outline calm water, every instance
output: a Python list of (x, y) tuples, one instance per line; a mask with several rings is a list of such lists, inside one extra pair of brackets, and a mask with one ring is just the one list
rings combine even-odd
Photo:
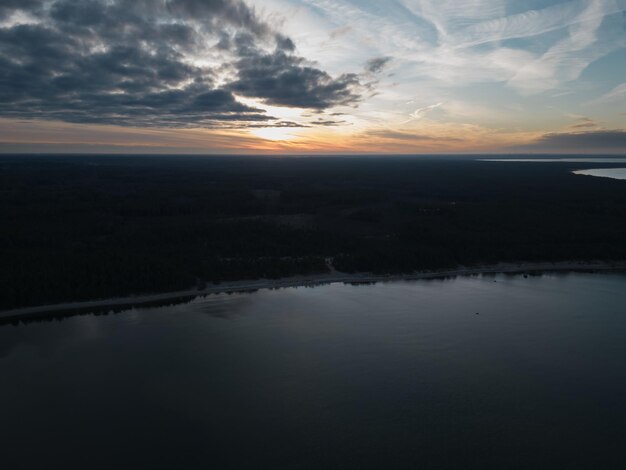
[(518, 162), (527, 163), (626, 163), (626, 158), (613, 157), (615, 158), (488, 158), (478, 159), (478, 161), (493, 162)]
[(573, 275), (473, 277), (442, 281), (403, 282), (363, 286), (336, 285), (209, 297), (179, 306), (137, 309), (114, 315), (73, 317), (67, 320), (0, 328), (1, 455), (2, 468), (172, 468), (289, 468), (416, 468), (451, 469), (624, 468), (626, 437), (626, 277), (619, 275)]
[(607, 168), (603, 169), (595, 169), (581, 170), (573, 171), (574, 174), (592, 176), (609, 178), (614, 179), (626, 180), (626, 168)]

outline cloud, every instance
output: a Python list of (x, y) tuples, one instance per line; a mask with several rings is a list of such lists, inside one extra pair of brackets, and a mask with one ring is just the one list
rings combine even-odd
[(575, 124), (569, 126), (569, 129), (586, 129), (595, 128), (599, 127), (599, 124), (594, 120), (590, 118), (583, 116), (578, 116), (574, 118), (579, 122)]
[(8, 18), (17, 13), (27, 13), (35, 19), (28, 23), (12, 21), (0, 27), (0, 116), (17, 119), (37, 119), (152, 127), (244, 127), (262, 122), (269, 126), (282, 126), (281, 122), (263, 110), (239, 102), (236, 95), (256, 98), (268, 104), (320, 110), (359, 102), (359, 77), (354, 74), (343, 74), (336, 78), (295, 54), (295, 45), (291, 39), (276, 31), (242, 0), (53, 0), (46, 2), (34, 0), (2, 0), (0, 17)]
[(598, 127), (598, 125), (594, 122), (582, 122), (584, 123), (575, 124), (568, 127), (571, 129), (586, 129)]
[(422, 119), (425, 115), (438, 108), (444, 104), (441, 102), (435, 104), (419, 108), (415, 111), (409, 115), (411, 117), (406, 121), (402, 124), (410, 123), (409, 122)]
[(458, 88), (469, 84), (499, 82), (523, 94), (534, 94), (557, 88), (578, 78), (585, 69), (596, 60), (625, 45), (626, 41), (619, 13), (626, 10), (626, 0), (537, 0), (530, 2), (507, 0), (390, 0), (383, 2), (336, 0), (303, 0), (316, 11), (321, 10), (333, 24), (343, 24), (349, 16), (353, 33), (343, 46), (348, 48), (358, 40), (368, 52), (383, 56), (392, 55), (397, 58), (399, 72), (407, 74), (406, 87), (411, 83), (440, 88)]
[(24, 12), (34, 11), (42, 6), (42, 0), (3, 0), (0, 4), (0, 21), (5, 19), (17, 11)]
[(227, 86), (234, 92), (243, 96), (259, 98), (268, 105), (295, 107), (323, 110), (334, 106), (355, 104), (361, 98), (357, 91), (360, 85), (359, 77), (355, 74), (344, 74), (334, 79), (327, 73), (317, 68), (308, 65), (304, 59), (286, 54), (282, 51), (265, 54), (255, 50), (246, 52), (242, 58), (236, 63), (237, 78)]
[[(541, 9), (535, 9), (508, 16), (500, 16), (462, 28), (450, 36), (459, 46), (466, 47), (510, 39), (531, 37), (590, 21), (594, 22), (600, 20), (605, 16), (623, 11), (626, 7), (623, 1), (605, 0), (574, 0), (546, 7)], [(503, 9), (498, 9), (499, 14), (503, 13)]]
[(382, 72), (391, 60), (391, 57), (377, 57), (379, 58), (374, 58), (367, 61), (365, 65), (365, 70), (370, 73), (376, 74)]
[(320, 117), (313, 121), (312, 120), (312, 124), (316, 126), (325, 126), (330, 127), (350, 125), (352, 124), (348, 121), (342, 120), (331, 119)]
[(593, 100), (590, 104), (603, 104), (616, 102), (623, 101), (626, 97), (626, 83), (622, 83), (611, 90), (597, 99)]
[(329, 36), (331, 40), (333, 40), (346, 34), (350, 32), (352, 28), (351, 27), (346, 25), (335, 29), (331, 31)]
[(377, 137), (379, 138), (403, 141), (426, 142), (448, 143), (451, 142), (461, 142), (465, 139), (450, 136), (432, 135), (425, 134), (406, 131), (384, 130), (374, 130), (366, 132), (366, 136), (371, 137)]
[(569, 151), (582, 152), (589, 151), (626, 152), (626, 129), (613, 129), (611, 130), (597, 130), (578, 132), (562, 132), (548, 133), (541, 136), (533, 142), (525, 146), (519, 147), (519, 150), (560, 151)]

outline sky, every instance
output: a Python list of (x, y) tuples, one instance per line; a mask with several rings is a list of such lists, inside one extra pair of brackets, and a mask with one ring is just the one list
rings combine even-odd
[(626, 154), (626, 0), (59, 0), (0, 0), (0, 153), (45, 153), (292, 154), (557, 153)]

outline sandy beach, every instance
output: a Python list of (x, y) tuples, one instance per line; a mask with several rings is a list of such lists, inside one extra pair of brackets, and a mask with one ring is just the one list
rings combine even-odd
[(137, 306), (160, 302), (189, 300), (199, 296), (237, 292), (249, 292), (258, 290), (321, 285), (335, 283), (370, 283), (443, 278), (449, 277), (503, 273), (516, 274), (548, 272), (613, 271), (626, 271), (626, 262), (621, 261), (609, 262), (573, 262), (539, 263), (504, 263), (492, 265), (465, 267), (449, 270), (416, 272), (412, 274), (386, 275), (376, 275), (369, 273), (348, 273), (332, 272), (316, 275), (298, 276), (276, 279), (243, 280), (210, 285), (203, 289), (192, 288), (178, 291), (82, 301), (36, 306), (0, 311), (0, 321), (10, 321), (24, 319), (31, 317), (41, 318), (49, 315), (54, 316), (65, 313), (70, 314), (74, 312), (87, 312), (91, 309), (116, 308)]

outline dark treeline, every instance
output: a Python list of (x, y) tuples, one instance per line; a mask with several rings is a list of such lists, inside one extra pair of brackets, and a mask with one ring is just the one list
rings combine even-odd
[(476, 161), (469, 157), (393, 158), (132, 157), (126, 156), (0, 156), (0, 284), (0, 309), (22, 306), (180, 289), (207, 282), (325, 272), (325, 258), (333, 258), (336, 270), (394, 273), (506, 261), (626, 260), (626, 181), (571, 175), (570, 169), (600, 166), (591, 164), (501, 163)]

